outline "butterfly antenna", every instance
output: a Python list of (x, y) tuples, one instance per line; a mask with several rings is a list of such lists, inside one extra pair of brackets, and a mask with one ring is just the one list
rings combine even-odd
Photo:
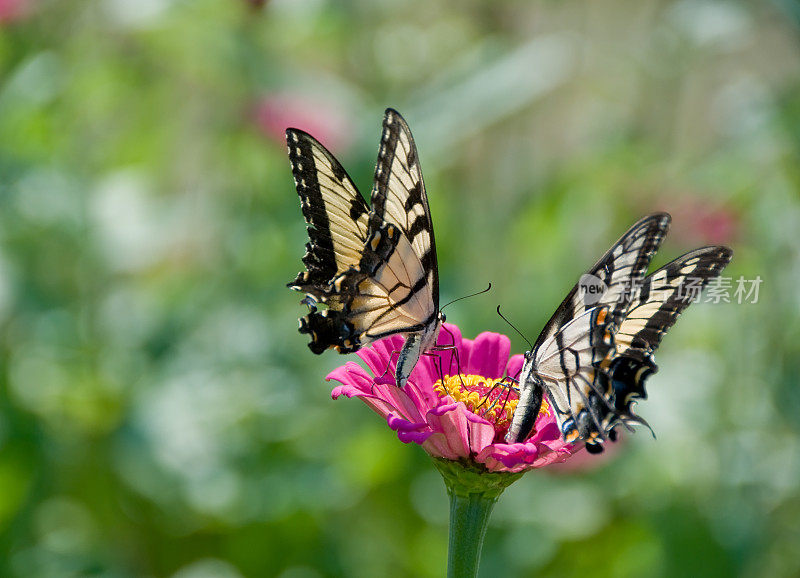
[(487, 292), (491, 290), (492, 285), (493, 284), (489, 283), (487, 288), (472, 294), (460, 297), (453, 300), (449, 302), (440, 308), (440, 311), (442, 311), (448, 306), (458, 301), (479, 295)]
[(513, 329), (528, 343), (530, 350), (532, 350), (533, 346), (526, 336), (503, 315), (500, 310), (500, 305), (497, 305), (497, 312), (500, 317)]

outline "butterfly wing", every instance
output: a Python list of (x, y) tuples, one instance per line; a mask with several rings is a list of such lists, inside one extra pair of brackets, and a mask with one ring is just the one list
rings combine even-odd
[(288, 286), (299, 291), (309, 293), (318, 298), (323, 298), (332, 279), (350, 268), (358, 265), (368, 233), (368, 208), (363, 198), (342, 166), (329, 151), (310, 135), (297, 129), (287, 129), (286, 134), (290, 162), (309, 237), (303, 262), (306, 267)]
[[(693, 299), (730, 261), (732, 253), (727, 247), (708, 247), (690, 252), (644, 278), (644, 272), (665, 234), (669, 223), (669, 215), (657, 214), (644, 218), (633, 226), (589, 272), (605, 282), (607, 290), (595, 302), (596, 318), (591, 322), (587, 301), (575, 286), (543, 331), (532, 353), (528, 353), (520, 378), (520, 401), (516, 411), (529, 416), (526, 423), (532, 425), (539, 408), (524, 407), (527, 398), (539, 405), (545, 393), (553, 407), (564, 439), (569, 442), (584, 441), (589, 452), (602, 452), (602, 442), (607, 438), (615, 439), (614, 427), (620, 423), (646, 423), (631, 412), (632, 403), (646, 396), (644, 385), (646, 378), (657, 370), (652, 357), (663, 336)], [(523, 441), (531, 430), (522, 427), (518, 430), (509, 429), (508, 441)], [(605, 310), (608, 314), (604, 320), (600, 318)]]
[(437, 259), (432, 220), (415, 142), (407, 123), (394, 109), (386, 110), (372, 196), (372, 210), (369, 217), (370, 230), (372, 234), (391, 224), (399, 228), (400, 234), (394, 258), (384, 262), (376, 271), (375, 278), (380, 282), (384, 269), (390, 281), (401, 280), (402, 294), (393, 299), (394, 305), (405, 316), (415, 320), (418, 326), (430, 324), (438, 313), (439, 287)]
[[(601, 362), (594, 365), (600, 369), (596, 374), (597, 379), (595, 391), (589, 392), (588, 407), (559, 422), (565, 441), (585, 441), (588, 452), (599, 453), (606, 438), (615, 439), (614, 428), (619, 424), (648, 424), (631, 411), (634, 401), (647, 397), (644, 386), (647, 378), (658, 370), (652, 357), (665, 333), (711, 279), (716, 278), (730, 261), (733, 252), (726, 247), (717, 246), (699, 249), (686, 254), (664, 266), (645, 278), (635, 292), (613, 340), (614, 345)], [(691, 286), (693, 291), (686, 291)]]
[(607, 382), (601, 382), (599, 364), (613, 348), (613, 340), (609, 327), (609, 306), (592, 308), (564, 325), (554, 333), (552, 338), (532, 354), (527, 354), (519, 379), (520, 395), (506, 439), (510, 443), (524, 441), (532, 429), (540, 409), (545, 392), (560, 424), (570, 419), (594, 419), (598, 412), (585, 410), (604, 403), (609, 394)]
[[(336, 224), (365, 233), (358, 252), (349, 252), (341, 262), (349, 266), (337, 270), (323, 290), (312, 293), (314, 300), (307, 303), (313, 308), (301, 321), (300, 331), (312, 335), (311, 349), (318, 353), (332, 346), (342, 353), (355, 351), (365, 344), (395, 333), (417, 334), (407, 345), (398, 364), (398, 371), (405, 379), (422, 352), (434, 344), (438, 329), (438, 277), (433, 229), (415, 143), (406, 123), (396, 110), (388, 109), (385, 116), (372, 196), (372, 207), (368, 215), (363, 216), (359, 210), (353, 225), (340, 218)], [(317, 302), (324, 302), (328, 308), (320, 313), (316, 308)], [(336, 228), (331, 236), (335, 240), (340, 237)], [(401, 361), (405, 368), (400, 372)], [(354, 264), (352, 256), (358, 257)]]
[(723, 246), (711, 246), (692, 251), (678, 258), (646, 277), (636, 294), (622, 323), (614, 337), (615, 348), (603, 362), (610, 386), (614, 392), (615, 411), (609, 416), (609, 429), (620, 423), (641, 421), (632, 412), (632, 405), (638, 399), (646, 398), (645, 381), (648, 376), (657, 371), (653, 356), (666, 332), (671, 328), (685, 309), (698, 297), (701, 290), (725, 268), (732, 258), (732, 250)]
[(718, 276), (731, 260), (733, 251), (723, 246), (711, 246), (689, 252), (669, 263), (646, 277), (631, 303), (622, 324), (615, 335), (616, 353), (644, 359), (651, 358), (666, 331), (673, 326), (682, 312), (695, 300), (710, 281)]

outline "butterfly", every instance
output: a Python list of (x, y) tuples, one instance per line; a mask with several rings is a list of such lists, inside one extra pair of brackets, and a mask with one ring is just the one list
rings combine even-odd
[(507, 443), (523, 442), (530, 434), (545, 394), (554, 410), (564, 441), (583, 442), (590, 453), (601, 453), (605, 439), (616, 440), (615, 426), (647, 423), (631, 411), (635, 401), (646, 397), (645, 380), (657, 370), (653, 357), (662, 337), (710, 280), (718, 276), (731, 259), (733, 251), (723, 246), (711, 246), (689, 252), (645, 277), (646, 270), (667, 232), (671, 217), (665, 213), (657, 213), (641, 219), (630, 228), (573, 288), (548, 322), (532, 348), (526, 355), (519, 377), (519, 400), (506, 436)]
[[(309, 237), (303, 262), (306, 267), (288, 287), (306, 294), (302, 302), (309, 306), (309, 314), (300, 319), (300, 333), (311, 335), (310, 350), (318, 354), (331, 347), (341, 353), (351, 353), (371, 342), (393, 334), (405, 334), (405, 343), (399, 354), (395, 375), (397, 385), (402, 387), (422, 354), (434, 346), (444, 319), (439, 307), (439, 280), (433, 227), (416, 146), (408, 125), (396, 110), (386, 109), (369, 208), (342, 166), (328, 150), (309, 134), (297, 129), (287, 129), (286, 134), (290, 162)], [(320, 303), (327, 309), (318, 311)]]

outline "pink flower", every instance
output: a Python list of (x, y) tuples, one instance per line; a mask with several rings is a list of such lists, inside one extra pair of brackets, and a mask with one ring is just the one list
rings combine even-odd
[(433, 457), (451, 460), (467, 460), (492, 472), (519, 472), (566, 460), (583, 446), (564, 442), (551, 410), (545, 401), (536, 422), (534, 431), (524, 443), (507, 444), (504, 440), (517, 400), (516, 392), (499, 383), (504, 376), (516, 376), (522, 367), (523, 355), (515, 355), (509, 359), (510, 341), (505, 335), (487, 332), (481, 333), (475, 340), (463, 339), (457, 326), (446, 323), (437, 340), (440, 346), (455, 345), (456, 356), (452, 348), (423, 355), (403, 390), (395, 386), (394, 371), (397, 354), (403, 344), (403, 337), (396, 335), (383, 339), (357, 353), (371, 371), (349, 361), (326, 376), (342, 383), (331, 391), (334, 399), (342, 395), (361, 398), (370, 408), (383, 417), (404, 443), (418, 443)]
[(0, 0), (0, 24), (5, 23), (10, 23), (21, 20), (29, 15), (33, 11), (34, 3), (32, 0)]
[(312, 135), (329, 149), (341, 155), (350, 145), (352, 138), (352, 122), (343, 109), (325, 100), (299, 92), (278, 92), (265, 95), (254, 106), (252, 112), (253, 121), (265, 136), (284, 146), (286, 129), (290, 127), (300, 129)]
[(696, 197), (680, 197), (665, 205), (673, 217), (672, 233), (674, 238), (688, 246), (693, 246), (699, 244), (730, 244), (738, 237), (741, 219), (736, 209), (720, 202)]

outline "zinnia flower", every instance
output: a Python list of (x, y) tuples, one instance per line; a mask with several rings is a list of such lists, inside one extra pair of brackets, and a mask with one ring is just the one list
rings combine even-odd
[(403, 337), (396, 335), (383, 339), (357, 353), (372, 372), (350, 361), (326, 376), (341, 383), (331, 391), (334, 399), (342, 395), (361, 398), (366, 404), (383, 417), (404, 443), (418, 443), (433, 457), (462, 462), (478, 471), (516, 473), (566, 460), (583, 446), (564, 442), (551, 409), (545, 400), (530, 437), (523, 443), (507, 444), (504, 440), (517, 400), (517, 394), (501, 381), (504, 376), (517, 377), (523, 362), (522, 354), (509, 357), (510, 341), (507, 336), (488, 332), (481, 333), (475, 340), (463, 339), (459, 327), (446, 323), (438, 338), (438, 346), (453, 345), (454, 349), (438, 351), (422, 356), (403, 390), (395, 385), (394, 372), (397, 355), (403, 344)]

